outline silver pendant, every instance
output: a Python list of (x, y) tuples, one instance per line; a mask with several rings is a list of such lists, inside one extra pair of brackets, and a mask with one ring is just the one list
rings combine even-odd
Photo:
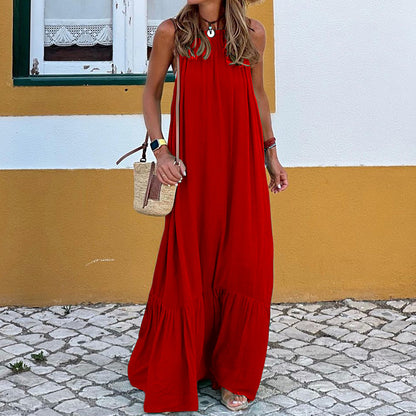
[(207, 36), (211, 38), (214, 37), (215, 33), (215, 31), (211, 28), (213, 27), (209, 27), (209, 29), (207, 31)]

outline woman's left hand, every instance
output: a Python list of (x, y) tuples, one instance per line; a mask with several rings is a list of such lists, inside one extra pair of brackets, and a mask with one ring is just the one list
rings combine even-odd
[(283, 167), (278, 160), (276, 150), (276, 148), (271, 148), (266, 151), (265, 160), (266, 166), (268, 171), (270, 175), (270, 179), (269, 188), (273, 193), (280, 192), (284, 190), (288, 187), (288, 180), (287, 173)]

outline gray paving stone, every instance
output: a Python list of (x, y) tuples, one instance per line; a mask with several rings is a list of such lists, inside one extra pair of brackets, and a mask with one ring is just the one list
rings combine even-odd
[(28, 387), (32, 387), (43, 383), (46, 381), (44, 378), (32, 373), (32, 372), (28, 371), (28, 372), (19, 373), (15, 374), (11, 374), (8, 378), (8, 381), (12, 382), (14, 385), (18, 385)]
[(367, 333), (368, 337), (372, 337), (388, 339), (392, 337), (394, 335), (390, 332), (381, 330), (382, 329), (373, 329)]
[(387, 309), (376, 308), (369, 312), (369, 315), (373, 316), (390, 321), (395, 321), (405, 319), (405, 315), (402, 314), (402, 313)]
[(292, 373), (292, 377), (296, 380), (302, 383), (309, 383), (309, 382), (318, 380), (322, 379), (322, 376), (318, 374), (308, 371), (304, 370)]
[(368, 410), (376, 407), (382, 404), (382, 402), (373, 398), (364, 398), (350, 403), (350, 405), (354, 407), (359, 410)]
[(371, 325), (365, 322), (361, 321), (350, 321), (352, 322), (347, 322), (342, 326), (350, 331), (354, 331), (360, 333), (366, 333), (370, 331), (372, 327)]
[(343, 385), (352, 381), (358, 380), (359, 376), (352, 374), (347, 371), (342, 370), (333, 373), (327, 374), (326, 377), (327, 378), (335, 383), (339, 383), (337, 384)]
[(13, 402), (13, 406), (19, 409), (23, 412), (33, 412), (38, 409), (44, 406), (44, 405), (41, 401), (34, 397), (30, 396), (23, 398), (17, 402)]
[(295, 406), (297, 402), (286, 395), (284, 394), (276, 394), (271, 397), (268, 398), (268, 401), (272, 402), (283, 408), (289, 408)]
[(90, 407), (88, 403), (78, 399), (79, 398), (73, 398), (75, 399), (66, 400), (60, 403), (54, 407), (54, 410), (60, 413), (61, 414), (69, 414), (73, 415), (74, 414), (81, 409), (85, 409)]
[(388, 348), (384, 348), (370, 353), (372, 357), (390, 362), (391, 363), (400, 363), (400, 362), (409, 360), (409, 357), (404, 354), (392, 350), (392, 349)]
[(99, 371), (95, 371), (97, 372), (87, 374), (86, 377), (87, 379), (99, 384), (105, 384), (112, 381), (119, 379), (121, 375), (109, 370), (103, 370)]
[(356, 364), (356, 361), (349, 357), (344, 354), (337, 354), (325, 360), (327, 363), (337, 365), (344, 367), (348, 367), (348, 368)]
[(6, 390), (12, 388), (16, 386), (16, 384), (11, 382), (9, 378), (9, 380), (1, 380), (0, 378), (0, 391)]
[(320, 305), (318, 304), (309, 303), (307, 304), (298, 303), (297, 305), (298, 307), (310, 312), (313, 312), (320, 308)]
[(412, 401), (401, 401), (397, 403), (394, 405), (402, 410), (416, 414), (416, 402)]
[(99, 398), (98, 397), (97, 404), (97, 405), (106, 408), (115, 409), (126, 406), (131, 404), (131, 400), (119, 395), (112, 395), (114, 396), (110, 396)]
[(58, 370), (56, 371), (54, 371), (48, 374), (47, 375), (48, 378), (58, 383), (62, 383), (72, 379), (75, 377), (73, 374), (70, 374), (64, 371)]
[(328, 326), (314, 322), (306, 321), (302, 321), (300, 322), (295, 324), (294, 327), (299, 330), (301, 331), (305, 331), (312, 334), (315, 334), (320, 331), (326, 328)]
[(62, 385), (49, 381), (48, 381), (44, 383), (28, 389), (27, 392), (35, 396), (42, 396), (48, 393), (56, 391), (62, 389), (63, 387)]
[(362, 311), (368, 311), (377, 308), (377, 305), (367, 301), (366, 302), (353, 300), (351, 299), (348, 299), (344, 300), (345, 305), (346, 304), (351, 308), (355, 308)]
[(305, 316), (304, 319), (306, 319), (309, 321), (316, 322), (320, 323), (319, 322), (327, 321), (329, 319), (331, 319), (331, 316), (329, 315), (317, 313), (310, 313)]
[(352, 414), (355, 410), (354, 408), (348, 405), (337, 403), (337, 404), (332, 407), (333, 408), (328, 409), (331, 415), (348, 415)]
[(317, 408), (308, 404), (302, 404), (297, 406), (287, 409), (287, 412), (292, 415), (299, 416), (303, 416), (307, 415), (309, 416), (316, 415), (322, 412)]
[(80, 329), (79, 331), (82, 335), (87, 337), (89, 339), (93, 338), (97, 338), (111, 334), (106, 329), (93, 325), (89, 325), (84, 328)]
[(383, 405), (378, 408), (371, 411), (371, 414), (375, 416), (389, 416), (396, 415), (401, 412), (400, 410), (395, 407), (388, 405)]
[(63, 328), (59, 328), (50, 332), (49, 331), (49, 335), (53, 338), (58, 339), (64, 339), (78, 334), (77, 332), (69, 329)]
[(403, 332), (392, 339), (395, 341), (401, 343), (414, 343), (416, 340), (416, 335), (415, 333), (407, 332)]
[(408, 301), (402, 300), (394, 300), (390, 301), (387, 301), (386, 304), (387, 305), (392, 307), (396, 309), (401, 309), (408, 304)]
[(39, 409), (30, 416), (60, 416), (61, 414), (52, 409), (48, 408), (43, 408)]
[(376, 398), (384, 402), (389, 403), (395, 403), (401, 400), (400, 396), (387, 390), (379, 390), (375, 392), (374, 391), (373, 396)]
[(25, 354), (34, 350), (31, 346), (23, 344), (14, 344), (1, 348), (8, 353), (13, 355), (18, 356)]
[(38, 344), (37, 347), (39, 349), (44, 349), (51, 352), (55, 352), (61, 349), (65, 346), (65, 341), (61, 340), (50, 340), (52, 341), (48, 341)]
[(309, 386), (310, 388), (323, 393), (329, 392), (329, 391), (337, 389), (337, 386), (333, 383), (329, 381), (323, 380), (319, 380), (321, 381), (316, 381), (309, 384)]
[(410, 323), (410, 322), (405, 321), (401, 320), (402, 321), (395, 321), (397, 320), (390, 322), (381, 327), (382, 330), (386, 332), (390, 332), (394, 334), (396, 334), (402, 331), (407, 327), (409, 327)]
[(376, 385), (380, 385), (383, 383), (391, 382), (395, 380), (395, 378), (389, 375), (381, 373), (382, 372), (375, 372), (366, 375), (362, 377), (362, 381), (367, 381)]
[(408, 313), (412, 313), (412, 314), (416, 313), (416, 302), (412, 302), (412, 303), (406, 306), (403, 310), (403, 312)]
[(346, 335), (350, 332), (348, 329), (337, 327), (339, 326), (329, 326), (331, 327), (323, 328), (321, 332), (327, 335), (338, 339)]
[(351, 332), (340, 338), (343, 342), (344, 341), (355, 343), (353, 344), (359, 343), (363, 341), (368, 337), (358, 332)]
[(360, 399), (364, 397), (362, 394), (353, 390), (344, 388), (340, 389), (332, 390), (328, 392), (329, 397), (337, 398), (337, 399), (344, 403), (348, 403), (352, 401)]
[(389, 366), (384, 368), (382, 371), (392, 375), (393, 376), (397, 377), (400, 376), (406, 376), (410, 375), (410, 371), (397, 364), (392, 364), (394, 365), (389, 365)]
[(336, 352), (328, 348), (320, 346), (309, 345), (307, 346), (298, 348), (293, 351), (297, 354), (302, 355), (315, 359), (324, 359), (334, 355)]
[(379, 388), (367, 382), (358, 380), (360, 381), (354, 381), (350, 383), (349, 384), (350, 387), (356, 390), (365, 394), (370, 394), (376, 391), (378, 391)]
[(316, 407), (320, 409), (327, 409), (333, 406), (336, 402), (336, 401), (334, 398), (326, 396), (322, 396), (324, 397), (319, 397), (311, 401), (311, 404)]
[(24, 390), (17, 388), (12, 388), (2, 391), (0, 391), (0, 403), (3, 402), (8, 403), (16, 401), (26, 396)]
[(291, 338), (307, 342), (310, 342), (313, 338), (314, 337), (301, 331), (294, 327), (289, 327), (280, 331), (280, 334), (289, 337), (287, 338)]
[(268, 380), (266, 380), (266, 384), (267, 384), (276, 389), (278, 393), (288, 393), (299, 387), (300, 387), (300, 383), (294, 381), (288, 377), (284, 376), (277, 375), (274, 379)]
[(350, 357), (357, 360), (366, 360), (368, 357), (369, 352), (365, 349), (360, 347), (352, 347), (354, 348), (349, 348), (345, 350), (344, 351), (345, 354)]
[(63, 389), (47, 394), (43, 395), (42, 397), (48, 401), (52, 403), (58, 403), (68, 399), (76, 398), (73, 392), (67, 388), (63, 388)]
[(396, 382), (391, 382), (383, 384), (383, 387), (395, 393), (399, 394), (411, 391), (412, 389), (412, 387), (400, 381), (394, 381)]
[(375, 370), (362, 363), (357, 363), (349, 368), (349, 371), (354, 374), (360, 376), (375, 372), (373, 371)]
[(1, 329), (2, 335), (11, 336), (17, 335), (18, 334), (22, 332), (22, 328), (11, 323), (9, 324), (3, 325)]
[(299, 388), (287, 394), (289, 397), (296, 400), (305, 402), (309, 402), (314, 399), (319, 397), (319, 394), (315, 391), (308, 389), (303, 388)]
[(361, 347), (366, 349), (373, 350), (385, 349), (385, 348), (395, 344), (394, 343), (396, 342), (387, 339), (371, 338), (367, 338), (361, 345)]
[(79, 392), (79, 396), (87, 398), (96, 399), (100, 398), (104, 396), (111, 395), (112, 391), (105, 388), (101, 386), (88, 386), (84, 388)]

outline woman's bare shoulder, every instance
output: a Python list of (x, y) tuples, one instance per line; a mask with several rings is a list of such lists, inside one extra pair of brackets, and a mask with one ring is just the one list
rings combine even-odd
[(249, 31), (252, 36), (258, 38), (265, 37), (266, 32), (263, 24), (258, 20), (251, 18), (248, 21)]
[(168, 46), (172, 46), (174, 42), (175, 29), (175, 25), (170, 17), (159, 24), (155, 33), (155, 37), (156, 41), (161, 42), (167, 45)]
[(256, 47), (260, 52), (264, 50), (266, 41), (266, 32), (263, 24), (258, 20), (251, 18), (249, 21), (248, 25), (251, 30), (249, 28), (249, 33), (252, 40)]

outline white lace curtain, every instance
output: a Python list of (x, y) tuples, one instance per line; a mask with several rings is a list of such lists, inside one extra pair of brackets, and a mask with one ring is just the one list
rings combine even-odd
[[(44, 42), (45, 46), (57, 45), (58, 46), (69, 46), (73, 45), (84, 46), (92, 46), (97, 44), (106, 45), (112, 45), (113, 38), (112, 27), (112, 14), (113, 0), (45, 0), (45, 33)], [(148, 17), (147, 42), (148, 46), (152, 46), (154, 34), (160, 22), (168, 18), (176, 15), (182, 7), (186, 4), (186, 0), (148, 0)], [(146, 1), (144, 0), (134, 0), (137, 1)]]
[(148, 46), (152, 46), (154, 34), (159, 24), (164, 20), (171, 17), (175, 16), (179, 11), (186, 3), (186, 0), (148, 0), (148, 15), (147, 42)]
[(45, 46), (57, 45), (58, 46), (69, 46), (73, 45), (84, 46), (93, 46), (97, 44), (106, 45), (112, 45), (112, 0), (45, 0), (45, 37), (44, 42)]

